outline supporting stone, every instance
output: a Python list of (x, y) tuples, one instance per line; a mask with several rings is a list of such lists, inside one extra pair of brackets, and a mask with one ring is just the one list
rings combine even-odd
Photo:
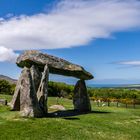
[[(43, 115), (41, 111), (38, 103), (36, 94), (35, 90), (34, 81), (33, 81), (30, 69), (25, 68), (25, 71), (24, 76), (26, 76), (22, 79), (21, 83), (20, 96), (20, 107), (21, 115), (24, 116), (35, 117), (39, 117)], [(35, 70), (34, 67), (33, 69)]]
[(14, 94), (12, 99), (10, 103), (7, 104), (11, 107), (11, 110), (18, 111), (20, 111), (20, 94), (21, 82), (24, 77), (25, 69), (26, 68), (24, 68), (21, 73), (20, 78), (18, 80)]
[(91, 107), (89, 97), (88, 97), (86, 85), (84, 80), (79, 80), (76, 84), (74, 90), (74, 95), (73, 99), (74, 109), (80, 112), (87, 112), (91, 111)]
[[(39, 117), (43, 116), (43, 114), (39, 106), (39, 105), (36, 94), (34, 80), (32, 78), (31, 70), (28, 68), (24, 67), (23, 71), (22, 72), (16, 87), (16, 90), (12, 100), (10, 104), (13, 110), (19, 110), (21, 111), (21, 115), (23, 116), (30, 117)], [(35, 69), (33, 68), (31, 69), (35, 71)]]
[(30, 69), (32, 77), (32, 79), (34, 83), (35, 88), (35, 92), (37, 92), (41, 81), (42, 73), (41, 73), (36, 65), (32, 65), (32, 67)]
[(43, 113), (43, 114), (47, 114), (48, 111), (47, 104), (48, 88), (48, 84), (49, 74), (49, 70), (48, 65), (45, 65), (44, 70), (43, 74), (42, 72), (42, 77), (37, 93), (37, 97), (39, 104), (40, 107)]

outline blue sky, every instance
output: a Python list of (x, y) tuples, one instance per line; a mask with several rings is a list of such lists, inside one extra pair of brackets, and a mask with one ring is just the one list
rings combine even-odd
[[(27, 0), (22, 1), (16, 0), (0, 0), (0, 31), (3, 35), (0, 39), (0, 52), (1, 56), (0, 61), (0, 74), (7, 75), (16, 78), (19, 76), (21, 69), (17, 67), (15, 63), (10, 61), (15, 59), (16, 56), (26, 49), (37, 49), (47, 53), (61, 57), (77, 64), (81, 65), (95, 76), (95, 80), (88, 81), (89, 84), (133, 84), (140, 83), (140, 60), (139, 56), (140, 48), (140, 1), (134, 0), (132, 5), (132, 0), (121, 2), (115, 0), (106, 2), (102, 0), (100, 2), (96, 0), (90, 1), (76, 0), (78, 2), (65, 0), (60, 1), (56, 0), (39, 0), (41, 1)], [(64, 77), (51, 74), (50, 79), (63, 82), (72, 83), (76, 82), (76, 79), (68, 77)], [(39, 32), (37, 31), (43, 26), (43, 31)], [(120, 13), (115, 13), (116, 9), (119, 9)], [(88, 16), (83, 18), (86, 14)], [(21, 29), (25, 26), (24, 30)], [(110, 15), (107, 15), (109, 11)]]

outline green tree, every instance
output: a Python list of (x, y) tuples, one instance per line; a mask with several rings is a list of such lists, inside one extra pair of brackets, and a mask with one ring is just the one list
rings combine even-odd
[(8, 81), (4, 80), (0, 80), (0, 94), (5, 94), (12, 95), (14, 92), (15, 88), (15, 84), (10, 84)]

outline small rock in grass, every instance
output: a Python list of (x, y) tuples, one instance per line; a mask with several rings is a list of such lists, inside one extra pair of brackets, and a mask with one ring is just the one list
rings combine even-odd
[(61, 110), (66, 110), (64, 106), (60, 105), (53, 105), (49, 107), (50, 109)]
[(7, 105), (7, 100), (5, 99), (0, 99), (0, 105)]

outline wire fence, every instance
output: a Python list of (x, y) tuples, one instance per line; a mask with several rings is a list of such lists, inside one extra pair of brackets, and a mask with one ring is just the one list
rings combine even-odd
[(124, 108), (140, 109), (140, 104), (131, 104), (116, 102), (111, 102), (97, 101), (92, 101), (92, 103), (94, 106), (101, 107), (106, 107), (104, 106), (111, 107)]

